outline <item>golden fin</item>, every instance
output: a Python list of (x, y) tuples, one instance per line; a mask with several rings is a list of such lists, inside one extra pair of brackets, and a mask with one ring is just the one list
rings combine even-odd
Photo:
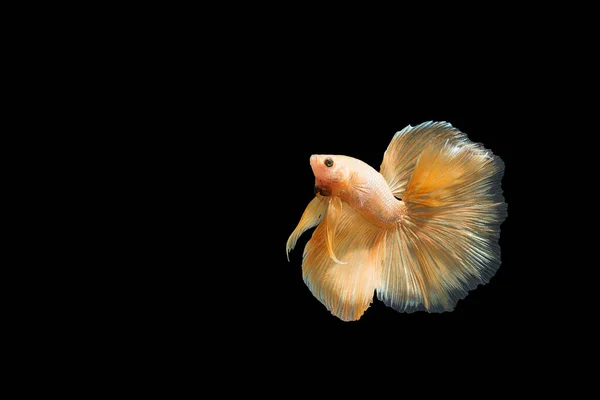
[(409, 126), (396, 133), (384, 154), (384, 157), (380, 168), (380, 172), (386, 180), (394, 196), (403, 199), (405, 189), (412, 174), (419, 157), (428, 145), (435, 141), (457, 143), (467, 141), (466, 136), (446, 122), (432, 122), (430, 121), (419, 125), (415, 127)]
[(338, 264), (347, 264), (347, 262), (340, 261), (335, 255), (333, 249), (333, 243), (336, 230), (338, 224), (342, 213), (342, 200), (338, 197), (331, 197), (329, 203), (326, 215), (325, 223), (326, 233), (326, 237), (325, 235), (327, 250), (329, 255), (334, 262)]
[(424, 306), (427, 301), (427, 292), (424, 284), (421, 270), (418, 262), (414, 257), (414, 251), (412, 244), (401, 225), (396, 229), (387, 230), (384, 240), (384, 251), (382, 259), (382, 265), (381, 282), (377, 289), (378, 298), (387, 305), (401, 312), (410, 312), (424, 309)]
[(289, 253), (295, 246), (299, 237), (306, 231), (311, 228), (318, 225), (324, 219), (327, 209), (328, 203), (328, 199), (321, 196), (316, 196), (309, 204), (305, 210), (297, 226), (288, 239), (286, 245), (286, 254), (289, 262)]
[(449, 311), (477, 285), (487, 283), (500, 265), (499, 228), (506, 216), (506, 205), (503, 198), (500, 184), (504, 168), (502, 161), (484, 148), (465, 139), (460, 142), (453, 141), (433, 142), (421, 154), (403, 194), (406, 207), (406, 215), (396, 230), (387, 232), (381, 284), (377, 291), (379, 298), (394, 309), (408, 312), (422, 310), (433, 312)]
[[(374, 292), (380, 281), (381, 261), (381, 230), (375, 226), (345, 203), (336, 216), (335, 240), (331, 245), (332, 251), (341, 259), (348, 262), (344, 264), (338, 264), (329, 254), (327, 239), (327, 228), (325, 223), (319, 225), (315, 230), (311, 239), (306, 245), (302, 269), (305, 282), (315, 297), (323, 303), (332, 314), (345, 321), (355, 320), (359, 319), (372, 302)], [(338, 210), (335, 204), (333, 209)]]

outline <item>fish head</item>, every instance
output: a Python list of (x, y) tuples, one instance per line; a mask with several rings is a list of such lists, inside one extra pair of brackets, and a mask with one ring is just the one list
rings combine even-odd
[(315, 194), (318, 193), (325, 196), (331, 196), (346, 186), (350, 177), (350, 169), (345, 156), (335, 155), (312, 155), (310, 159), (310, 164), (315, 176)]

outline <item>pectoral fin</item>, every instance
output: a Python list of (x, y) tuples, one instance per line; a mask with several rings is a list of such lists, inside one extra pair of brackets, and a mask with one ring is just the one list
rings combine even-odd
[(325, 237), (326, 239), (326, 245), (330, 258), (335, 262), (339, 264), (347, 264), (347, 262), (340, 261), (335, 255), (333, 249), (333, 242), (337, 226), (339, 222), (342, 211), (342, 200), (338, 197), (331, 197), (329, 203), (326, 215), (325, 223), (326, 233)]
[(324, 218), (327, 210), (328, 203), (328, 199), (317, 195), (309, 204), (305, 210), (297, 226), (288, 239), (286, 245), (286, 253), (289, 262), (289, 253), (295, 246), (299, 237), (307, 230), (318, 225)]

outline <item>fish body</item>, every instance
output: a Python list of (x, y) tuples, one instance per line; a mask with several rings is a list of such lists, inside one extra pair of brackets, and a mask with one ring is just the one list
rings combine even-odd
[(372, 302), (374, 292), (387, 305), (401, 312), (425, 311), (432, 312), (451, 311), (459, 300), (480, 283), (486, 283), (500, 266), (499, 226), (506, 216), (506, 204), (502, 196), (500, 184), (504, 168), (502, 161), (480, 145), (473, 143), (461, 132), (444, 122), (428, 122), (415, 127), (409, 126), (395, 135), (385, 153), (380, 172), (358, 159), (342, 155), (311, 155), (310, 163), (315, 179), (315, 197), (308, 206), (286, 245), (287, 254), (293, 249), (300, 234), (313, 227), (317, 227), (305, 248), (302, 267), (304, 280), (313, 294), (336, 316), (346, 321), (359, 319)]
[[(395, 197), (384, 177), (372, 167), (360, 160), (351, 157), (338, 155), (314, 155), (309, 159), (316, 180), (315, 187), (318, 192), (337, 197), (355, 210), (359, 212), (373, 223), (383, 227), (389, 227), (399, 222), (405, 209), (404, 203)], [(326, 164), (327, 160), (331, 164), (330, 168)]]

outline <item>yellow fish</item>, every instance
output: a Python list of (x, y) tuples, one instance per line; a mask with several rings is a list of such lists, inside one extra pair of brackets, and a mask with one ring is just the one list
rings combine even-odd
[(466, 135), (445, 122), (427, 122), (414, 127), (408, 126), (394, 136), (385, 153), (379, 172), (360, 160), (342, 155), (311, 155), (310, 164), (315, 177), (315, 197), (309, 204), (286, 244), (288, 258), (300, 235), (310, 228), (316, 228), (304, 251), (302, 267), (304, 281), (315, 297), (321, 301), (332, 314), (345, 321), (358, 320), (372, 302), (374, 294), (388, 306), (400, 312), (426, 311), (431, 312), (452, 311), (458, 301), (479, 284), (486, 284), (500, 266), (500, 249), (498, 243), (500, 227), (507, 214), (500, 183), (504, 172), (503, 161), (481, 145), (471, 142)]

